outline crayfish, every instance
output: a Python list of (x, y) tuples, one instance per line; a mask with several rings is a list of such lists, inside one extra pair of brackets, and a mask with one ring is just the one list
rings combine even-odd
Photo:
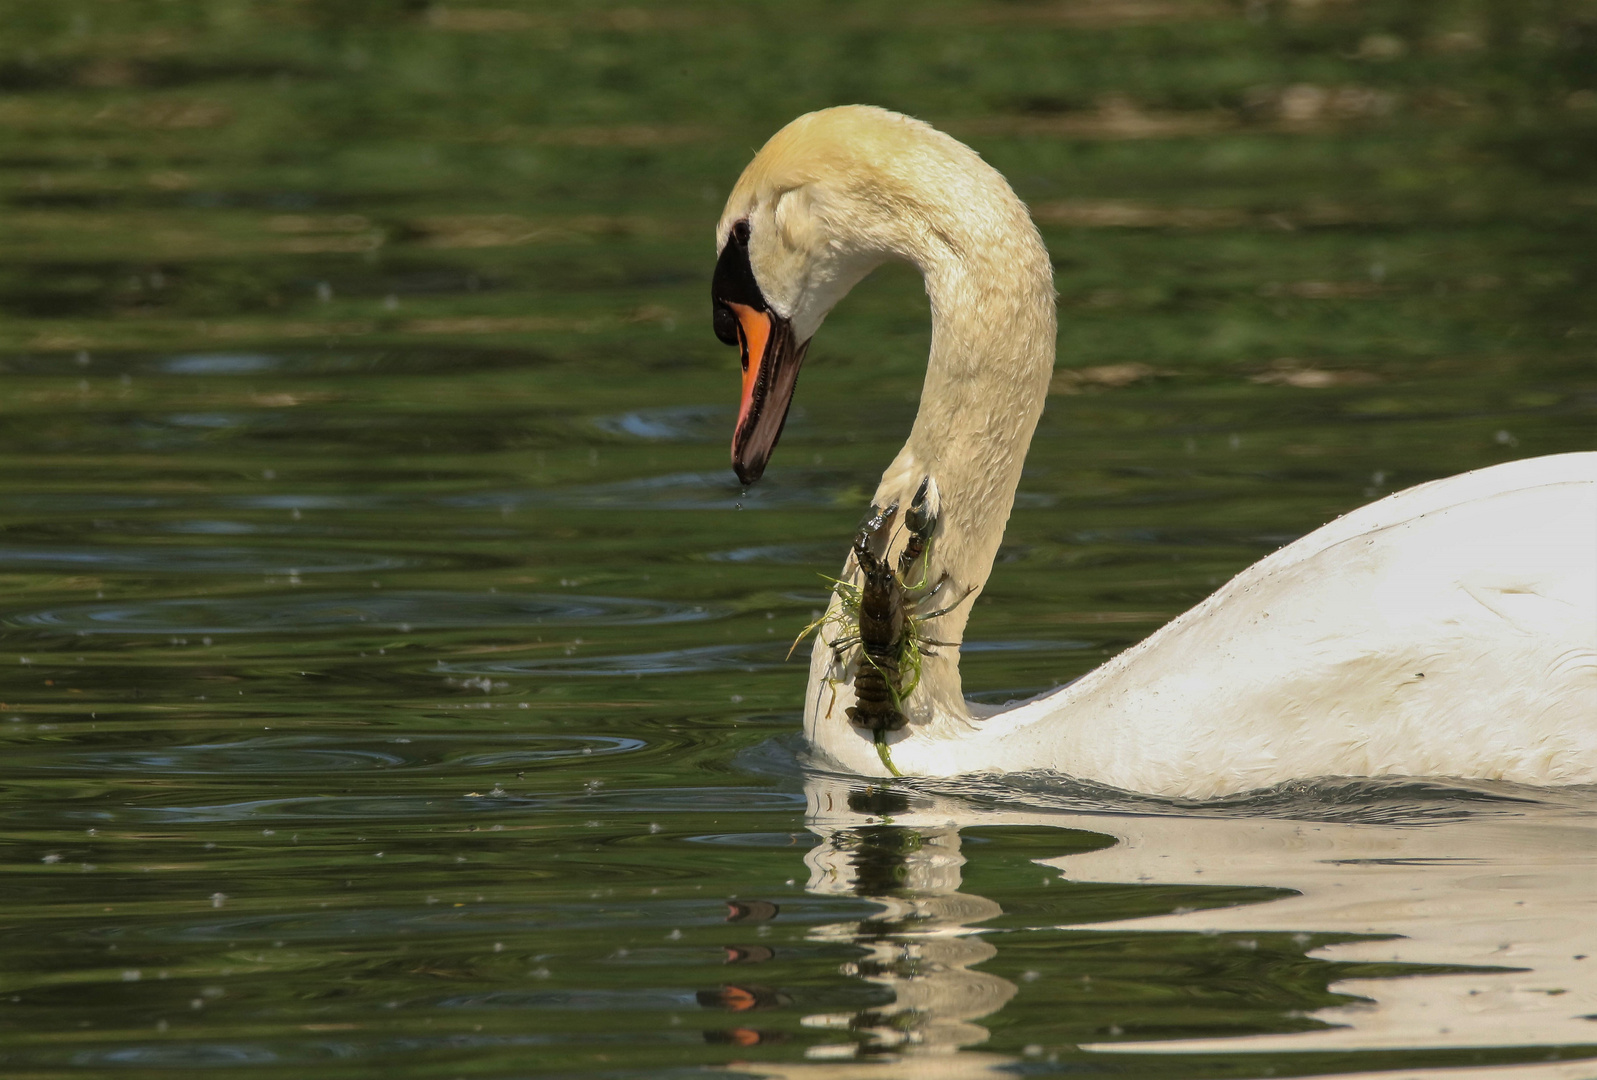
[[(931, 478), (923, 481), (903, 518), (909, 536), (895, 563), (886, 556), (898, 503), (880, 509), (874, 506), (854, 539), (852, 551), (860, 572), (859, 584), (828, 577), (839, 602), (835, 608), (803, 629), (793, 646), (824, 625), (833, 624), (840, 629), (829, 642), (837, 667), (845, 669), (857, 650), (857, 662), (853, 681), (856, 703), (845, 711), (851, 723), (872, 732), (881, 761), (895, 775), (901, 775), (890, 760), (885, 735), (906, 725), (902, 704), (919, 683), (922, 659), (935, 647), (952, 645), (926, 636), (926, 623), (956, 608), (970, 593), (940, 610), (922, 610), (948, 581), (946, 576), (928, 589), (930, 554), (937, 521), (928, 496)], [(911, 581), (919, 563), (919, 581)]]

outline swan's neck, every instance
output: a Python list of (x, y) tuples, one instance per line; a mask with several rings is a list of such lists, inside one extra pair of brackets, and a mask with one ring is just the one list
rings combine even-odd
[(941, 495), (939, 544), (942, 548), (942, 570), (957, 574), (962, 587), (984, 585), (1009, 515), (1024, 459), (1043, 406), (1054, 357), (1053, 290), (1046, 255), (1028, 220), (1025, 233), (1005, 235), (998, 251), (978, 237), (962, 257), (952, 256), (924, 268), (934, 321), (930, 358), (917, 416), (907, 442), (883, 477), (876, 502), (914, 491), (923, 476), (932, 475)]
[[(961, 642), (972, 604), (989, 576), (1013, 503), (1026, 453), (1041, 413), (1054, 360), (1055, 322), (1051, 263), (1027, 212), (996, 172), (981, 163), (970, 189), (948, 197), (943, 214), (922, 204), (925, 217), (896, 252), (921, 268), (930, 300), (933, 328), (929, 364), (917, 416), (907, 442), (884, 475), (873, 502), (907, 506), (924, 478), (933, 477), (939, 497), (939, 524), (932, 549), (928, 581), (947, 581), (927, 606), (936, 609), (969, 597), (929, 627), (929, 636), (943, 642)], [(958, 648), (939, 648), (925, 660), (919, 688), (907, 704), (910, 718), (920, 723), (967, 719), (958, 668)]]

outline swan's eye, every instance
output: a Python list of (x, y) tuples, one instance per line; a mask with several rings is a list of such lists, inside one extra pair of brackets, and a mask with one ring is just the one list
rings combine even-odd
[(723, 304), (715, 304), (713, 310), (713, 327), (718, 340), (727, 345), (735, 345), (739, 344), (738, 331), (738, 322), (732, 311)]

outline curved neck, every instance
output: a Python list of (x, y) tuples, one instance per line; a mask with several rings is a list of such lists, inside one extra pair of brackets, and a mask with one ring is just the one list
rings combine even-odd
[[(908, 440), (882, 478), (873, 502), (906, 506), (925, 476), (933, 477), (939, 494), (939, 519), (928, 581), (948, 580), (932, 604), (940, 608), (971, 592), (971, 596), (929, 627), (930, 636), (944, 642), (960, 642), (975, 597), (988, 578), (1011, 511), (1025, 456), (1043, 407), (1054, 362), (1055, 336), (1054, 290), (1048, 254), (1026, 210), (997, 174), (984, 165), (979, 192), (966, 193), (981, 201), (961, 201), (913, 230), (898, 252), (922, 270), (931, 304), (933, 328), (929, 363), (918, 412)], [(956, 648), (940, 648), (926, 657), (921, 686), (908, 704), (913, 719), (966, 718)]]

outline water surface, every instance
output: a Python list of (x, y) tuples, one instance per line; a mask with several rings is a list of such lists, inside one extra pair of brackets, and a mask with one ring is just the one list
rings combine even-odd
[(1118, 1077), (1407, 1076), (1597, 1077), (1593, 795), (1476, 785), (1323, 783), (1205, 806), (1161, 802), (1045, 777), (874, 786), (814, 769), (795, 740), (806, 666), (785, 661), (914, 414), (929, 333), (922, 286), (902, 267), (876, 274), (827, 321), (768, 477), (742, 492), (726, 463), (737, 362), (709, 333), (710, 231), (731, 183), (760, 140), (802, 110), (861, 99), (917, 113), (966, 139), (1009, 176), (1043, 228), (1060, 288), (1060, 365), (995, 574), (972, 619), (965, 684), (982, 701), (1024, 696), (1075, 678), (1184, 610), (1245, 565), (1351, 507), (1413, 483), (1512, 458), (1591, 447), (1597, 408), (1597, 23), (1587, 2), (1132, 3), (1113, 0), (807, 5), (326, 2), (0, 0), (0, 854), (0, 1074), (22, 1077), (508, 1077), (1105, 1075)]

